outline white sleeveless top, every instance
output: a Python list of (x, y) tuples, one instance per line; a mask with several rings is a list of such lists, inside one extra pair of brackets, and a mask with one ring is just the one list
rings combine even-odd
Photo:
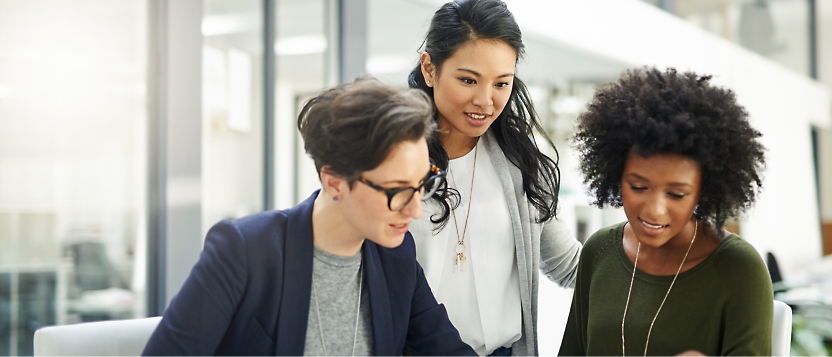
[[(410, 230), (416, 243), (417, 259), (424, 270), (430, 287), (438, 301), (445, 305), (451, 321), (458, 330), (463, 341), (470, 345), (480, 355), (485, 355), (500, 347), (509, 347), (522, 336), (522, 314), (515, 246), (507, 205), (499, 179), (483, 145), (479, 140), (471, 209), (464, 241), (466, 247), (461, 272), (457, 270), (456, 259), (457, 232), (454, 228), (455, 221), (452, 215), (444, 228), (434, 234), (430, 217), (441, 211), (434, 200), (425, 201), (423, 217), (411, 223)], [(463, 234), (468, 206), (472, 199), (470, 195), (475, 149), (463, 156), (449, 162), (448, 186), (457, 189), (461, 196), (461, 204), (455, 210), (459, 235)]]

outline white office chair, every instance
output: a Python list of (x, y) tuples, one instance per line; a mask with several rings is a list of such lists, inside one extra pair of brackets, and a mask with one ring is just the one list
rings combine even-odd
[(160, 322), (161, 316), (140, 319), (116, 320), (47, 327), (37, 330), (34, 336), (34, 356), (140, 356), (149, 338)]
[(773, 356), (790, 356), (790, 350), (792, 326), (792, 309), (785, 303), (780, 301), (774, 300), (773, 330), (772, 331), (772, 348), (771, 352)]

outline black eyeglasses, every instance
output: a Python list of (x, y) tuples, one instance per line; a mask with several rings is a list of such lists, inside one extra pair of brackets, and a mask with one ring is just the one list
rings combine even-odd
[(432, 196), (444, 182), (446, 171), (441, 170), (432, 164), (430, 170), (421, 184), (417, 187), (406, 187), (391, 189), (386, 189), (369, 181), (359, 176), (357, 180), (378, 191), (384, 192), (388, 198), (388, 208), (392, 211), (398, 211), (404, 208), (410, 202), (417, 191), (423, 192), (423, 200)]

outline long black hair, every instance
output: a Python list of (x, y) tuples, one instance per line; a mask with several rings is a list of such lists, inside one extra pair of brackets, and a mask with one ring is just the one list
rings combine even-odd
[[(556, 215), (560, 182), (560, 173), (557, 162), (558, 154), (551, 140), (546, 134), (533, 107), (530, 95), (524, 83), (515, 75), (510, 96), (506, 107), (488, 129), (493, 132), (500, 147), (510, 162), (521, 170), (524, 191), (528, 199), (538, 212), (537, 222), (547, 221)], [(524, 50), (521, 32), (512, 14), (503, 2), (498, 0), (461, 0), (444, 4), (434, 15), (424, 42), (424, 49), (430, 56), (431, 62), (439, 73), (445, 60), (452, 56), (459, 48), (470, 41), (481, 39), (493, 39), (503, 41), (515, 50), (518, 59), (522, 57)], [(431, 222), (440, 224), (436, 229), (441, 229), (448, 221), (452, 204), (457, 207), (459, 200), (451, 199), (459, 194), (447, 189), (438, 191), (432, 198), (441, 204), (442, 212), (431, 217)], [(448, 154), (440, 142), (437, 131), (428, 142), (430, 157), (439, 168), (447, 169), (449, 162)], [(433, 99), (434, 93), (433, 88), (427, 86), (419, 63), (411, 72), (408, 78), (408, 86), (423, 90)], [(555, 160), (542, 153), (533, 137), (535, 128), (555, 152)], [(434, 101), (434, 121), (439, 114)]]

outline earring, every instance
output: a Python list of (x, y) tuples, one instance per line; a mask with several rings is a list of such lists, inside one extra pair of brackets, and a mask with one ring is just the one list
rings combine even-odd
[(427, 80), (426, 83), (429, 87), (431, 85), (431, 81)]
[(339, 199), (339, 197), (335, 196), (337, 197), (333, 197), (333, 201), (338, 201)]

